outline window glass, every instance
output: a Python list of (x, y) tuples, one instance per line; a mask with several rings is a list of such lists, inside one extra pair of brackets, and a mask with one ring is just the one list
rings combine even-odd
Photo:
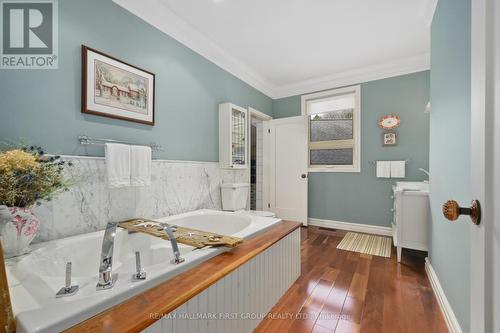
[(245, 113), (238, 110), (233, 109), (232, 112), (232, 147), (232, 161), (234, 165), (245, 165), (245, 129), (246, 124), (245, 117)]
[(331, 171), (325, 168), (330, 168), (334, 171), (335, 167), (339, 166), (342, 171), (359, 171), (359, 148), (360, 150), (359, 115), (360, 109), (358, 104), (359, 98), (359, 86), (355, 86), (306, 95), (302, 97), (305, 109), (302, 114), (307, 114), (309, 125), (309, 165), (311, 172), (316, 168), (320, 171)]
[(319, 150), (313, 149), (310, 150), (310, 163), (313, 165), (353, 165), (353, 149), (351, 148), (349, 149), (323, 149)]
[(352, 108), (347, 110), (337, 111), (332, 111), (323, 113), (319, 113), (310, 115), (310, 141), (323, 141), (338, 140), (353, 139), (353, 112)]

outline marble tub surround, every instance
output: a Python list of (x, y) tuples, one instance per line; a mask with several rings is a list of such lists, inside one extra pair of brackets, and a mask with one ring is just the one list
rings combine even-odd
[(153, 160), (151, 174), (151, 186), (141, 187), (109, 188), (107, 178), (105, 160), (101, 157), (63, 156), (64, 160), (71, 161), (74, 165), (65, 171), (75, 179), (75, 185), (52, 201), (43, 204), (33, 210), (40, 221), (39, 232), (34, 242), (47, 241), (104, 229), (107, 221), (118, 221), (138, 217), (142, 217), (151, 219), (173, 215), (205, 208), (221, 210), (221, 203), (220, 184), (227, 182), (245, 182), (247, 178), (247, 170), (229, 170), (221, 169), (218, 162), (175, 161), (163, 160)]

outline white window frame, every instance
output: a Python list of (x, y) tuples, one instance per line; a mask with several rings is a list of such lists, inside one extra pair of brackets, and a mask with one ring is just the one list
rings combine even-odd
[[(353, 137), (354, 143), (353, 150), (353, 165), (340, 165), (310, 166), (310, 160), (308, 162), (308, 172), (360, 172), (361, 158), (361, 125), (360, 127), (361, 119), (361, 85), (353, 86), (325, 91), (303, 95), (301, 97), (301, 114), (307, 116), (308, 126), (308, 131), (310, 131), (310, 121), (308, 111), (308, 103), (313, 100), (322, 99), (339, 95), (354, 93), (355, 95), (355, 106), (353, 114)], [(310, 133), (308, 133), (308, 159), (310, 159), (310, 148), (309, 147)]]

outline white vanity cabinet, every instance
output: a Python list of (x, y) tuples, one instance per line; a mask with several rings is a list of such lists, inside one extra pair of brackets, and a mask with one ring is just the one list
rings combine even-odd
[(393, 189), (393, 200), (394, 198), (392, 228), (394, 245), (397, 247), (397, 261), (401, 263), (401, 258), (402, 248), (406, 248), (424, 251), (428, 251), (428, 230), (430, 216), (429, 197), (428, 184), (424, 183), (397, 182)]
[(248, 117), (247, 110), (231, 103), (224, 103), (219, 105), (219, 160), (221, 168), (238, 168), (242, 169), (247, 167), (247, 139)]

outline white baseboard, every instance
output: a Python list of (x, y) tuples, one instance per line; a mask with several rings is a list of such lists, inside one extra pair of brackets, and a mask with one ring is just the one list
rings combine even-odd
[(328, 228), (344, 230), (365, 233), (387, 236), (392, 236), (392, 227), (387, 227), (377, 226), (339, 221), (320, 219), (312, 218), (308, 218), (308, 225)]
[(453, 311), (451, 306), (448, 301), (437, 276), (428, 258), (425, 258), (425, 269), (431, 285), (438, 302), (443, 314), (446, 323), (448, 328), (451, 333), (462, 333), (462, 330), (458, 321)]

